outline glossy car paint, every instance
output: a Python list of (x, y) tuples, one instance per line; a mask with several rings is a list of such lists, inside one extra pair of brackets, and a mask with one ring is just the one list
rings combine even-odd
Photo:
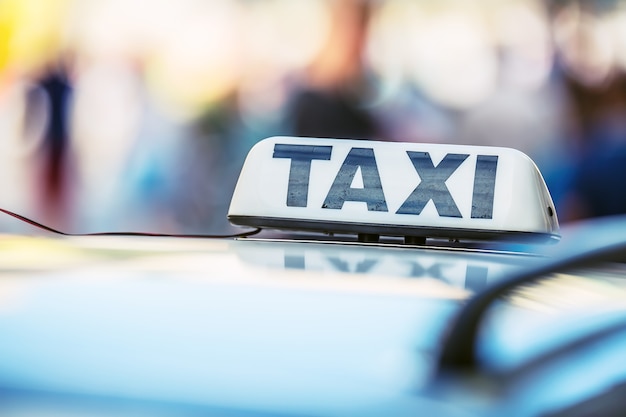
[(237, 241), (149, 238), (33, 238), (7, 236), (1, 239), (3, 263), (0, 287), (0, 384), (6, 397), (4, 412), (18, 414), (33, 404), (33, 393), (58, 393), (56, 404), (66, 404), (62, 398), (109, 398), (183, 405), (240, 412), (298, 415), (408, 415), (428, 407), (449, 407), (414, 394), (431, 373), (442, 332), (462, 301), (500, 275), (537, 261), (535, 256), (465, 249), (419, 248), (396, 245), (368, 245), (349, 243), (242, 239)]

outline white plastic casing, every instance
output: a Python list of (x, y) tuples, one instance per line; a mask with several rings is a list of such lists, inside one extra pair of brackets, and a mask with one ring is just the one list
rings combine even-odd
[[(228, 217), (232, 223), (239, 225), (295, 230), (311, 230), (340, 233), (363, 233), (387, 235), (487, 239), (558, 238), (558, 221), (552, 200), (541, 174), (531, 159), (519, 151), (511, 148), (291, 137), (272, 137), (257, 143), (248, 154), (231, 201)], [(294, 151), (304, 149), (303, 155)], [(292, 194), (288, 202), (288, 192)]]

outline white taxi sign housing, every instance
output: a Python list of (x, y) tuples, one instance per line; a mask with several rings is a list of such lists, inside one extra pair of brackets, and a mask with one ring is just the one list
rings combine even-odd
[(257, 143), (248, 154), (231, 201), (228, 217), (232, 224), (266, 228), (413, 237), (439, 237), (465, 239), (558, 239), (558, 222), (553, 203), (541, 174), (531, 159), (521, 152), (510, 148), (291, 137), (272, 137)]

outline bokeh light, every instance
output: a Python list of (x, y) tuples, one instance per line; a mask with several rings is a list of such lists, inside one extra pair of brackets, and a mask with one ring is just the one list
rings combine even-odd
[[(208, 219), (220, 218), (223, 228), (228, 228), (224, 216), (236, 172), (248, 148), (265, 136), (297, 133), (298, 101), (310, 93), (347, 111), (313, 121), (321, 130), (338, 121), (360, 120), (367, 128), (352, 126), (355, 136), (385, 140), (441, 142), (510, 146), (523, 150), (539, 163), (565, 220), (582, 214), (569, 215), (577, 168), (601, 131), (615, 143), (624, 132), (619, 121), (624, 107), (621, 84), (626, 70), (626, 2), (512, 0), (508, 1), (318, 0), (0, 0), (0, 128), (3, 133), (3, 164), (22, 180), (20, 188), (7, 182), (6, 200), (36, 213), (37, 197), (41, 192), (39, 161), (53, 110), (47, 78), (57, 71), (67, 88), (68, 163), (63, 169), (71, 196), (65, 216), (71, 226), (108, 228), (132, 225), (131, 219), (146, 220), (145, 227), (196, 230), (199, 224), (216, 224)], [(153, 221), (139, 212), (154, 209)], [(201, 191), (184, 191), (191, 182)]]

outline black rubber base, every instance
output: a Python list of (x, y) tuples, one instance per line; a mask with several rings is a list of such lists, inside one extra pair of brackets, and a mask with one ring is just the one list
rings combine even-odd
[(284, 230), (315, 231), (325, 233), (341, 233), (356, 234), (360, 236), (397, 236), (404, 237), (410, 241), (416, 238), (443, 238), (465, 240), (479, 240), (504, 241), (526, 243), (555, 243), (560, 240), (560, 236), (555, 234), (523, 232), (500, 231), (473, 229), (463, 229), (416, 226), (404, 226), (384, 224), (376, 224), (341, 222), (313, 220), (298, 220), (282, 218), (243, 216), (228, 216), (229, 221), (235, 225)]

